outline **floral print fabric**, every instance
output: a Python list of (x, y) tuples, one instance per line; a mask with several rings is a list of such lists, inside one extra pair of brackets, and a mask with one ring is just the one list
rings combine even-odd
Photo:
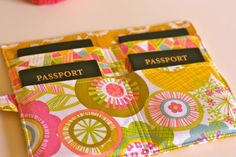
[[(132, 156), (155, 156), (161, 153), (182, 147), (206, 142), (236, 134), (236, 102), (228, 85), (214, 67), (208, 53), (202, 44), (198, 36), (186, 36), (147, 40), (133, 41), (118, 44), (116, 38), (120, 35), (183, 27), (188, 29), (190, 34), (195, 35), (195, 31), (189, 22), (173, 22), (165, 25), (103, 32), (85, 33), (55, 40), (61, 41), (78, 38), (84, 39), (88, 38), (92, 39), (96, 47), (85, 48), (53, 52), (16, 58), (16, 49), (35, 44), (42, 44), (55, 41), (49, 40), (3, 46), (2, 49), (9, 68), (9, 73), (14, 78), (12, 82), (25, 135), (29, 156), (45, 157), (50, 156), (66, 157), (81, 156)], [(103, 75), (98, 77), (41, 84), (21, 87), (18, 74), (20, 70), (78, 61), (82, 60), (96, 60)], [(159, 68), (130, 71), (127, 59), (128, 54), (155, 52), (166, 50), (185, 49), (188, 48), (199, 48), (206, 62), (203, 62)]]
[[(40, 102), (42, 106), (47, 105), (50, 117), (58, 116), (59, 125), (55, 122), (52, 126), (58, 129), (50, 135), (59, 138), (61, 142), (61, 148), (52, 156), (135, 156), (146, 156), (155, 155), (184, 146), (208, 141), (235, 134), (236, 130), (234, 126), (235, 122), (235, 101), (232, 95), (224, 84), (214, 74), (214, 69), (210, 69), (211, 76), (208, 83), (203, 82), (203, 86), (198, 89), (192, 89), (188, 91), (172, 90), (166, 90), (148, 81), (142, 82), (149, 79), (142, 74), (147, 70), (151, 71), (155, 69), (145, 69), (117, 77), (107, 77), (103, 78), (99, 77), (85, 79), (66, 81), (37, 85), (23, 87), (17, 94), (18, 101), (23, 103), (19, 106), (21, 115), (28, 114), (28, 108), (26, 111), (25, 106), (32, 108), (31, 111), (35, 112), (34, 118), (38, 114), (34, 109), (34, 102)], [(61, 90), (55, 90), (52, 96), (52, 88), (58, 86), (76, 90), (70, 93), (71, 97), (69, 101), (61, 101)], [(219, 98), (214, 104), (210, 103), (201, 103), (214, 96), (213, 95)], [(205, 91), (207, 99), (198, 95), (198, 91)], [(215, 90), (210, 93), (208, 88), (217, 84)], [(220, 110), (221, 114), (213, 113), (212, 107)], [(27, 119), (24, 125), (29, 125)], [(35, 126), (35, 133), (39, 132)], [(186, 136), (178, 136), (183, 133)], [(30, 150), (32, 146), (28, 143)], [(30, 94), (37, 92), (37, 95)], [(202, 79), (198, 77), (198, 82)], [(68, 107), (63, 107), (66, 103)], [(29, 117), (21, 117), (24, 119)], [(42, 119), (44, 114), (41, 114)], [(41, 156), (46, 156), (42, 153)]]
[(21, 110), (24, 110), (21, 115), (22, 121), (25, 125), (23, 125), (23, 129), (24, 129), (26, 137), (27, 137), (28, 149), (30, 153), (30, 154), (34, 154), (34, 156), (50, 156), (54, 154), (59, 150), (61, 143), (56, 133), (57, 133), (57, 128), (60, 122), (60, 119), (56, 116), (50, 114), (47, 105), (40, 101), (33, 101), (27, 105), (21, 106)]

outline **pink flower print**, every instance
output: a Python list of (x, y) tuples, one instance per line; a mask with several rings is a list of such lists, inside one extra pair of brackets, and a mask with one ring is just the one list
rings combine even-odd
[(112, 83), (111, 83), (107, 85), (106, 88), (107, 91), (111, 96), (116, 97), (120, 97), (124, 95), (124, 91), (122, 87), (116, 84)]
[(129, 155), (132, 157), (139, 157), (139, 156), (138, 152), (133, 152)]
[(155, 146), (154, 144), (149, 142), (147, 145), (147, 149), (148, 147), (151, 151)]
[(222, 88), (219, 87), (214, 90), (218, 93), (222, 93)]
[(53, 155), (59, 151), (61, 143), (59, 138), (57, 135), (57, 131), (60, 121), (60, 119), (56, 116), (49, 113), (49, 111), (48, 106), (44, 103), (40, 101), (34, 101), (25, 105), (19, 105), (20, 113), (21, 113), (21, 117), (23, 120), (23, 124), (24, 129), (27, 139), (27, 143), (30, 154), (30, 156), (44, 157), (48, 157)]
[(142, 155), (149, 155), (149, 150), (147, 149), (142, 149), (141, 154)]
[(205, 92), (207, 96), (212, 96), (213, 94), (214, 93), (210, 90), (206, 90)]
[(172, 102), (171, 105), (168, 106), (168, 107), (173, 113), (182, 112), (183, 110), (182, 109), (182, 105), (174, 102)]
[(135, 147), (131, 144), (130, 143), (127, 147), (127, 150), (130, 151)]
[(207, 102), (209, 105), (213, 106), (217, 103), (212, 99), (208, 99)]

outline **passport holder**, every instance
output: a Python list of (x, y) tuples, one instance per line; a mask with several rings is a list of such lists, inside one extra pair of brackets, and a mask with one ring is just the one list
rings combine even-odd
[[(149, 34), (149, 27), (143, 27), (142, 29), (129, 29), (117, 32), (106, 36), (101, 31), (97, 37), (81, 39), (91, 39), (94, 47), (88, 47), (75, 49), (61, 50), (17, 57), (16, 47), (12, 48), (8, 45), (3, 48), (9, 71), (14, 71), (14, 79), (12, 83), (14, 90), (14, 96), (4, 96), (4, 102), (15, 104), (20, 116), (26, 140), (29, 156), (66, 156), (70, 157), (79, 156), (153, 156), (176, 149), (235, 135), (236, 131), (235, 115), (236, 111), (236, 103), (233, 95), (228, 85), (216, 69), (207, 51), (195, 31), (186, 35), (175, 36), (171, 33), (172, 37), (163, 37), (162, 33), (156, 33), (162, 38)], [(191, 24), (184, 22), (176, 22), (163, 25), (167, 28), (189, 28), (193, 29)], [(35, 42), (25, 44), (31, 45)], [(16, 111), (13, 106), (12, 111)], [(138, 33), (142, 36), (137, 37)], [(136, 33), (130, 33), (135, 30)]]

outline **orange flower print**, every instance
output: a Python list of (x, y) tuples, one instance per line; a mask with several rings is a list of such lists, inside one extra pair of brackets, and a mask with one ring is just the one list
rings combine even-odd
[(233, 124), (234, 122), (234, 118), (228, 115), (228, 116), (225, 117), (225, 122), (229, 122), (227, 123)]

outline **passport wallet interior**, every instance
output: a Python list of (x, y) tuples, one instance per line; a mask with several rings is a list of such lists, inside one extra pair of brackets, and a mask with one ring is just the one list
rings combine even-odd
[(55, 156), (62, 157), (86, 156), (154, 156), (164, 152), (195, 144), (203, 143), (236, 134), (236, 123), (235, 119), (236, 109), (236, 103), (233, 95), (228, 85), (213, 64), (208, 52), (204, 46), (191, 23), (184, 21), (177, 21), (159, 25), (139, 27), (117, 30), (82, 33), (74, 35), (50, 39), (2, 45), (1, 50), (4, 55), (14, 93), (0, 97), (0, 110), (19, 112), (25, 136), (29, 156), (38, 156), (42, 157)]

